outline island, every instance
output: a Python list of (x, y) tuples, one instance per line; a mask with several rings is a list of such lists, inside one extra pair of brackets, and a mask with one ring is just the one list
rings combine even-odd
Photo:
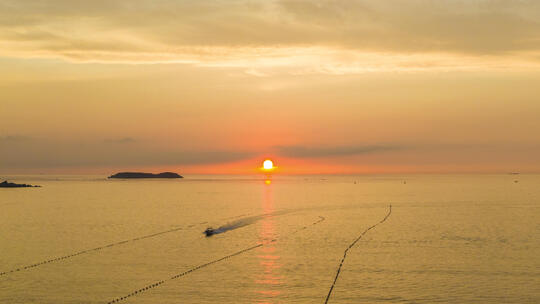
[(132, 172), (121, 172), (110, 176), (108, 177), (110, 178), (126, 179), (147, 178), (165, 178), (169, 179), (174, 178), (183, 178), (183, 176), (173, 172), (165, 172), (157, 174), (150, 173)]
[(11, 183), (7, 181), (2, 181), (4, 182), (0, 183), (0, 188), (21, 188), (36, 187), (40, 187), (42, 186), (35, 185), (23, 184)]

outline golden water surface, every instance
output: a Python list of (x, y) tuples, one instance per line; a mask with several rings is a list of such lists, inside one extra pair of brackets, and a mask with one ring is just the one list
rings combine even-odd
[[(181, 180), (107, 180), (100, 176), (10, 176), (8, 180), (43, 185), (39, 188), (0, 189), (0, 303), (324, 303), (345, 250), (361, 233), (383, 219), (392, 204), (392, 212), (386, 221), (369, 230), (348, 252), (328, 303), (540, 303), (540, 175), (498, 175), (322, 176), (275, 177), (268, 181), (258, 176), (189, 176)], [(221, 232), (207, 238), (202, 232), (210, 226)]]

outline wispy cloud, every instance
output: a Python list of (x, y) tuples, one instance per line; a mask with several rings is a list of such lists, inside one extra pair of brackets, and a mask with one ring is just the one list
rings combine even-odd
[(105, 143), (120, 144), (125, 144), (137, 142), (135, 141), (137, 140), (131, 137), (122, 137), (124, 138), (120, 138), (106, 139), (104, 141)]
[(30, 139), (30, 137), (18, 135), (8, 135), (6, 136), (0, 136), (0, 142), (7, 143), (11, 143), (29, 141)]
[[(183, 150), (179, 148), (169, 149), (158, 146), (144, 145), (132, 138), (123, 138), (101, 142), (65, 142), (53, 140), (27, 140), (13, 136), (0, 138), (0, 144), (2, 144), (2, 168), (44, 168), (89, 166), (100, 167), (105, 166), (110, 167), (172, 165), (200, 165), (226, 163), (246, 159), (254, 156), (254, 152), (244, 151), (234, 151), (215, 149), (196, 150), (190, 149)], [(11, 144), (16, 142), (19, 144)]]
[(286, 157), (305, 158), (332, 157), (335, 156), (345, 156), (371, 154), (404, 149), (404, 146), (392, 145), (362, 145), (358, 146), (325, 147), (294, 146), (279, 146), (275, 147), (278, 154)]

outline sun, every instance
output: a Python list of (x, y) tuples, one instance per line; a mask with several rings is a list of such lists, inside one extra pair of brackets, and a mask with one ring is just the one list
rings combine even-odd
[(264, 160), (263, 165), (263, 169), (266, 170), (270, 170), (274, 169), (273, 161), (268, 159), (266, 160)]

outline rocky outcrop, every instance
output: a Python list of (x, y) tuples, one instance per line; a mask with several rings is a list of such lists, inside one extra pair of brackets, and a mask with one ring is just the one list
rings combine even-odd
[(3, 181), (5, 182), (0, 183), (0, 188), (19, 188), (36, 187), (41, 187), (41, 186), (25, 184), (21, 184), (11, 183), (7, 181)]
[(109, 176), (109, 178), (129, 179), (140, 178), (165, 178), (169, 179), (174, 178), (183, 178), (183, 176), (173, 172), (165, 172), (157, 174), (150, 173), (130, 172), (121, 172), (116, 174)]

